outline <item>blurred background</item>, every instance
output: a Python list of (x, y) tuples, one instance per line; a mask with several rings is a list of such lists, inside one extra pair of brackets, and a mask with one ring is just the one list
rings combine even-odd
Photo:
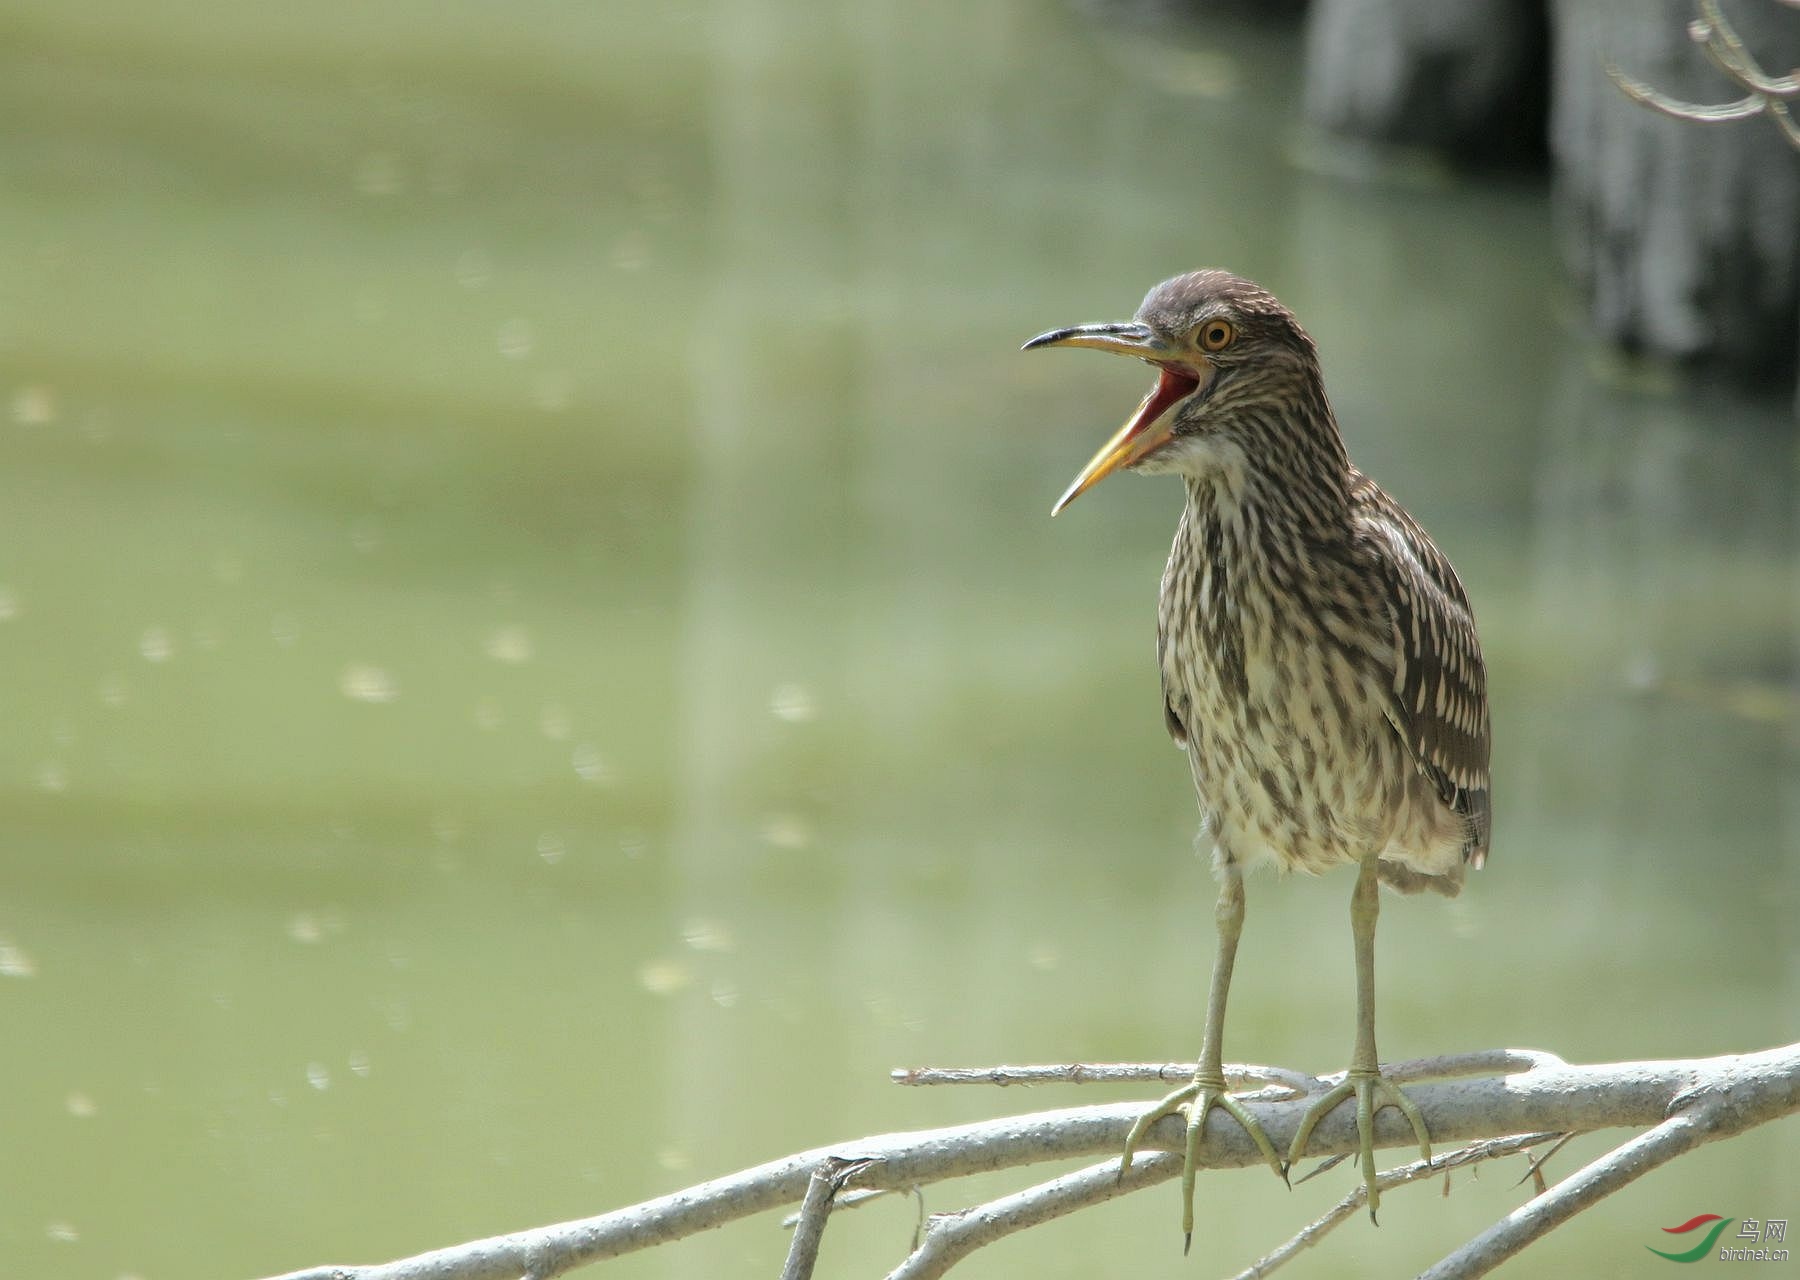
[[(1435, 533), (1475, 599), (1492, 675), (1497, 813), (1493, 858), (1459, 901), (1389, 899), (1381, 927), (1381, 1040), (1387, 1057), (1527, 1044), (1583, 1061), (1752, 1050), (1794, 1039), (1800, 998), (1796, 458), (1790, 389), (1721, 382), (1596, 341), (1560, 255), (1542, 147), (1480, 169), (1433, 151), (1336, 146), (1304, 121), (1301, 24), (1143, 5), (729, 3), (21, 4), (0, 20), (0, 788), (0, 1270), (83, 1280), (249, 1277), (324, 1262), (369, 1261), (612, 1208), (814, 1144), (1154, 1090), (901, 1091), (895, 1066), (1190, 1058), (1197, 1051), (1213, 924), (1186, 768), (1162, 729), (1153, 652), (1156, 585), (1181, 500), (1172, 481), (1117, 478), (1051, 524), (1049, 503), (1145, 390), (1135, 365), (1016, 349), (1046, 327), (1129, 316), (1150, 284), (1197, 265), (1225, 265), (1273, 287), (1316, 335), (1352, 454)], [(1287, 1193), (1255, 1171), (1203, 1179), (1196, 1256), (1182, 1260), (1172, 1185), (1013, 1238), (957, 1274), (1220, 1276), (1244, 1266), (1350, 1189), (1347, 1166)], [(1341, 1069), (1353, 1024), (1347, 876), (1252, 880), (1226, 1058)], [(1535, 1248), (1524, 1274), (1636, 1275), (1657, 1228), (1699, 1214), (1800, 1215), (1792, 1124), (1703, 1149), (1608, 1201)], [(1294, 1274), (1378, 1277), (1416, 1270), (1521, 1202), (1521, 1161), (1390, 1196), (1379, 1232), (1352, 1222)], [(773, 1274), (787, 1240), (773, 1215), (605, 1265), (617, 1277)], [(879, 1275), (909, 1247), (916, 1207), (897, 1197), (835, 1219), (821, 1264), (833, 1274)], [(1024, 1185), (1015, 1174), (929, 1189), (934, 1212)]]

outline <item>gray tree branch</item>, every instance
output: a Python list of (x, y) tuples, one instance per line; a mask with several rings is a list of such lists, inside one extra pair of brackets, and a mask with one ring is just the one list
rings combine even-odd
[(1612, 1150), (1537, 1197), (1430, 1268), (1421, 1280), (1455, 1280), (1484, 1275), (1554, 1228), (1606, 1196), (1674, 1158), (1714, 1140), (1729, 1137), (1766, 1122), (1773, 1114), (1786, 1115), (1800, 1108), (1800, 1080), (1792, 1076), (1749, 1081), (1728, 1072), (1694, 1086), (1671, 1101), (1669, 1116), (1655, 1127)]
[[(671, 1241), (805, 1198), (813, 1175), (839, 1161), (863, 1164), (846, 1181), (858, 1188), (898, 1190), (973, 1173), (1083, 1157), (1105, 1161), (970, 1210), (932, 1219), (923, 1240), (892, 1275), (899, 1277), (937, 1276), (966, 1253), (1006, 1234), (1177, 1175), (1180, 1161), (1149, 1155), (1121, 1183), (1115, 1162), (1126, 1132), (1145, 1104), (1140, 1102), (1068, 1108), (939, 1129), (856, 1139), (795, 1154), (611, 1213), (461, 1244), (386, 1263), (318, 1267), (286, 1274), (285, 1280), (548, 1280), (575, 1267)], [(1436, 1278), (1482, 1275), (1555, 1226), (1652, 1168), (1694, 1147), (1800, 1111), (1800, 1043), (1758, 1053), (1705, 1059), (1574, 1065), (1528, 1051), (1502, 1051), (1394, 1065), (1395, 1073), (1468, 1070), (1477, 1061), (1511, 1074), (1418, 1084), (1409, 1090), (1438, 1143), (1480, 1142), (1513, 1135), (1653, 1127), (1537, 1197), (1432, 1268)], [(1208, 1122), (1200, 1160), (1213, 1170), (1262, 1164), (1262, 1156), (1241, 1128), (1215, 1112)], [(1278, 1148), (1290, 1141), (1308, 1100), (1288, 1086), (1251, 1105)], [(1310, 1151), (1320, 1156), (1345, 1153), (1357, 1145), (1352, 1110), (1340, 1107), (1316, 1129)], [(1409, 1125), (1390, 1109), (1376, 1115), (1375, 1140), (1379, 1147), (1413, 1146)], [(1171, 1116), (1148, 1134), (1145, 1150), (1172, 1152), (1182, 1143), (1180, 1118)], [(1290, 1081), (1292, 1073), (1245, 1067), (1246, 1077)], [(991, 1069), (1006, 1072), (1080, 1072), (1065, 1067)], [(822, 1232), (827, 1217), (819, 1210), (810, 1218)]]
[(787, 1257), (780, 1275), (780, 1280), (810, 1280), (822, 1240), (826, 1221), (833, 1208), (837, 1193), (863, 1166), (863, 1162), (829, 1158), (811, 1174), (794, 1230)]
[[(1443, 1155), (1437, 1155), (1429, 1162), (1422, 1159), (1383, 1173), (1376, 1179), (1382, 1192), (1438, 1173), (1524, 1151), (1541, 1144), (1558, 1142), (1559, 1134), (1535, 1133), (1482, 1141)], [(1303, 1228), (1287, 1241), (1236, 1275), (1232, 1280), (1261, 1280), (1307, 1248), (1315, 1246), (1334, 1228), (1353, 1217), (1367, 1203), (1368, 1189), (1359, 1183), (1325, 1214)]]

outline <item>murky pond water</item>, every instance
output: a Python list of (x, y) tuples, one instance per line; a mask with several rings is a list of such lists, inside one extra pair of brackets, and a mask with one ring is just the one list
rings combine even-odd
[[(1068, 1103), (1090, 1094), (902, 1092), (885, 1079), (896, 1064), (1186, 1058), (1196, 1052), (1212, 920), (1184, 766), (1162, 734), (1151, 644), (1155, 587), (1180, 500), (1173, 482), (1118, 478), (1050, 524), (1055, 494), (1143, 391), (1141, 370), (1092, 357), (1016, 353), (1041, 328), (1126, 315), (1155, 280), (1198, 264), (1228, 265), (1274, 286), (1317, 336), (1354, 455), (1433, 529), (1475, 596), (1493, 673), (1498, 818), (1493, 860), (1460, 901), (1392, 901), (1381, 922), (1382, 1048), (1392, 1056), (1521, 1043), (1584, 1059), (1715, 1053), (1791, 1040), (1799, 971), (1795, 455), (1787, 411), (1620, 364), (1584, 341), (1556, 265), (1542, 185), (1393, 163), (1363, 177), (1296, 129), (1294, 40), (1278, 29), (1134, 27), (1130, 10), (924, 4), (188, 6), (114, 4), (14, 6), (0, 69), (0, 667), (5, 673), (0, 864), (0, 1271), (94, 1279), (251, 1276), (324, 1261), (371, 1260), (616, 1206), (828, 1140)], [(1345, 1169), (1289, 1194), (1247, 1172), (1206, 1181), (1195, 1258), (1181, 1261), (1172, 1187), (1042, 1229), (965, 1264), (968, 1275), (1224, 1275), (1295, 1229), (1351, 1185)], [(1349, 877), (1253, 881), (1226, 1056), (1336, 1070), (1350, 1045)], [(1638, 1185), (1539, 1247), (1540, 1272), (1635, 1275), (1652, 1229), (1699, 1213), (1800, 1214), (1791, 1131), (1714, 1146)], [(1422, 1265), (1518, 1202), (1505, 1167), (1457, 1189), (1393, 1194), (1378, 1233), (1354, 1223), (1307, 1265), (1309, 1275), (1386, 1275)], [(607, 1265), (622, 1276), (771, 1274), (786, 1240), (771, 1218)], [(823, 1266), (877, 1275), (907, 1247), (915, 1210), (897, 1199), (835, 1220)], [(931, 1210), (1022, 1184), (1015, 1177), (933, 1189)]]

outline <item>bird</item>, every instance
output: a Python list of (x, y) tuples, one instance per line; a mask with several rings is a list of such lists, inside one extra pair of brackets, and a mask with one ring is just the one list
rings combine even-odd
[[(1192, 1246), (1196, 1162), (1208, 1112), (1221, 1108), (1248, 1131), (1268, 1165), (1285, 1181), (1320, 1120), (1345, 1101), (1355, 1102), (1362, 1179), (1372, 1222), (1378, 1207), (1372, 1116), (1390, 1103), (1405, 1115), (1427, 1160), (1431, 1137), (1418, 1107), (1382, 1071), (1376, 1048), (1374, 947), (1380, 888), (1454, 896), (1488, 854), (1491, 828), (1490, 733), (1486, 672), (1470, 601), (1449, 560), (1407, 510), (1352, 464), (1326, 390), (1316, 344), (1294, 315), (1267, 288), (1228, 272), (1211, 268), (1176, 276), (1151, 289), (1131, 321), (1081, 325), (1040, 333), (1024, 350), (1077, 346), (1138, 358), (1156, 370), (1156, 381), (1135, 412), (1078, 474), (1053, 507), (1053, 515), (1114, 471), (1177, 475), (1187, 498), (1160, 584), (1157, 649), (1166, 729), (1187, 757), (1218, 884), (1216, 948), (1196, 1075), (1137, 1119), (1126, 1140), (1121, 1177), (1151, 1125), (1171, 1114), (1185, 1115), (1182, 1232)], [(1354, 1046), (1345, 1079), (1308, 1105), (1283, 1159), (1254, 1115), (1229, 1090), (1222, 1069), (1222, 1025), (1245, 908), (1244, 872), (1267, 865), (1310, 873), (1355, 866), (1351, 906), (1356, 1002)]]

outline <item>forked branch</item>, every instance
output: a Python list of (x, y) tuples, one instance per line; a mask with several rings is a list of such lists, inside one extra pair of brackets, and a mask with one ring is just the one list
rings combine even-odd
[[(1688, 34), (1712, 63), (1746, 92), (1743, 97), (1720, 104), (1698, 104), (1676, 99), (1628, 75), (1609, 62), (1606, 73), (1623, 92), (1641, 104), (1669, 116), (1698, 123), (1732, 122), (1767, 114), (1795, 147), (1800, 149), (1800, 125), (1790, 104), (1800, 100), (1800, 67), (1783, 76), (1770, 76), (1761, 66), (1730, 23), (1717, 0), (1696, 0), (1697, 17), (1689, 24)], [(1777, 0), (1786, 7), (1800, 9), (1800, 0)]]

